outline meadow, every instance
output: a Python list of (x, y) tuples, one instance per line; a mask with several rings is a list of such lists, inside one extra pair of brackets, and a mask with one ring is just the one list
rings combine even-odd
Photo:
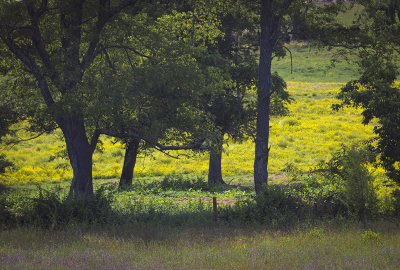
[[(205, 181), (208, 169), (208, 153), (170, 152), (176, 159), (159, 152), (142, 152), (135, 168), (135, 179), (132, 187), (126, 190), (115, 188), (121, 170), (124, 152), (123, 146), (111, 138), (103, 137), (94, 157), (93, 175), (97, 194), (101, 194), (100, 202), (91, 206), (93, 212), (75, 212), (74, 205), (63, 204), (72, 176), (65, 154), (65, 147), (59, 131), (10, 146), (2, 145), (1, 150), (15, 165), (0, 176), (0, 200), (6, 207), (6, 212), (14, 213), (18, 224), (10, 229), (6, 223), (0, 229), (0, 269), (7, 269), (324, 269), (329, 268), (350, 269), (398, 269), (400, 264), (400, 235), (397, 223), (390, 219), (382, 220), (381, 215), (393, 210), (392, 187), (388, 186), (382, 168), (368, 167), (375, 179), (374, 186), (378, 196), (378, 215), (364, 229), (355, 217), (340, 212), (343, 207), (336, 184), (313, 173), (321, 162), (327, 161), (344, 146), (361, 143), (373, 139), (373, 125), (362, 126), (360, 111), (353, 108), (335, 111), (330, 107), (339, 101), (334, 98), (346, 81), (356, 77), (358, 73), (346, 61), (332, 67), (328, 56), (333, 52), (312, 50), (306, 46), (289, 45), (295, 60), (292, 74), (288, 59), (276, 60), (273, 67), (287, 82), (288, 90), (293, 98), (288, 115), (271, 119), (270, 156), (269, 170), (271, 185), (289, 184), (288, 194), (297, 194), (301, 214), (279, 215), (263, 220), (258, 220), (252, 179), (254, 144), (251, 138), (241, 142), (228, 139), (224, 147), (222, 169), (225, 181), (231, 185), (224, 187), (208, 187)], [(334, 206), (321, 219), (316, 208), (327, 201)], [(218, 197), (218, 224), (214, 224), (212, 197)]]
[(269, 231), (259, 227), (241, 228), (224, 227), (214, 228), (205, 227), (199, 228), (177, 228), (157, 226), (138, 227), (134, 229), (119, 228), (112, 231), (99, 228), (96, 232), (75, 230), (66, 232), (36, 231), (19, 229), (9, 232), (0, 232), (0, 268), (5, 269), (399, 269), (400, 236), (397, 229), (384, 224), (378, 224), (374, 231), (361, 231), (356, 227), (337, 226), (333, 227), (300, 228), (289, 232)]

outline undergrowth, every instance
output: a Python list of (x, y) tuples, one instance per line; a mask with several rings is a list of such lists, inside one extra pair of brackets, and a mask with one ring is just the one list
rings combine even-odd
[[(345, 185), (330, 181), (321, 175), (311, 174), (303, 177), (301, 182), (291, 182), (286, 185), (266, 185), (257, 197), (253, 191), (239, 186), (208, 187), (206, 181), (200, 177), (192, 178), (170, 175), (159, 181), (147, 182), (137, 182), (128, 189), (120, 189), (113, 185), (104, 185), (97, 188), (94, 196), (83, 200), (68, 200), (64, 189), (50, 191), (39, 188), (33, 191), (21, 191), (16, 190), (0, 193), (0, 228), (6, 229), (20, 226), (25, 227), (36, 227), (48, 229), (57, 229), (76, 224), (92, 226), (97, 225), (118, 225), (142, 223), (161, 224), (173, 226), (210, 226), (214, 225), (212, 202), (213, 197), (217, 197), (218, 207), (219, 224), (236, 224), (240, 225), (249, 224), (267, 225), (272, 228), (288, 228), (303, 223), (315, 222), (319, 220), (353, 219), (352, 209), (346, 202)], [(388, 217), (394, 217), (396, 212), (392, 210), (396, 201), (391, 201), (392, 206), (381, 207), (373, 218)]]

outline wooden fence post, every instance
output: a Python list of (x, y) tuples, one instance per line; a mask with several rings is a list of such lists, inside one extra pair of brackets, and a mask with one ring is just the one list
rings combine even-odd
[(215, 224), (218, 224), (218, 218), (217, 199), (216, 197), (213, 197), (213, 206), (214, 220)]

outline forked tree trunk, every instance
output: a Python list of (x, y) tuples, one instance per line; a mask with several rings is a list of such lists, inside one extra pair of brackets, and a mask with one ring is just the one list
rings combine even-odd
[(83, 122), (75, 118), (71, 118), (64, 121), (60, 126), (63, 132), (70, 161), (73, 171), (73, 178), (70, 189), (69, 198), (81, 199), (89, 197), (93, 195), (92, 168), (92, 163), (93, 149), (88, 142)]
[(273, 18), (274, 16), (272, 2), (272, 0), (263, 0), (261, 8), (261, 25), (260, 48), (259, 73), (259, 77), (257, 93), (257, 114), (256, 131), (255, 150), (254, 173), (255, 190), (257, 194), (261, 191), (262, 185), (268, 182), (268, 167), (269, 145), (269, 117), (270, 97), (271, 93), (270, 89), (271, 85), (271, 65), (273, 49), (277, 38), (277, 25)]
[(126, 143), (126, 148), (123, 167), (119, 184), (119, 187), (127, 187), (131, 185), (132, 185), (134, 170), (138, 153), (139, 146), (140, 142), (140, 139), (133, 139)]
[(213, 185), (224, 184), (226, 183), (223, 180), (222, 173), (222, 169), (221, 165), (222, 161), (222, 156), (223, 138), (223, 134), (212, 144), (214, 144), (211, 150), (209, 151), (210, 155), (209, 162), (208, 183), (209, 186)]

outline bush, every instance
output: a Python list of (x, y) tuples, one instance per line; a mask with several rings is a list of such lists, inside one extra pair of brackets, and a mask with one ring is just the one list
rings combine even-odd
[(3, 154), (1, 154), (0, 157), (0, 173), (5, 173), (5, 169), (8, 167), (14, 166), (13, 165), (13, 163), (7, 160), (5, 155)]
[(393, 208), (393, 216), (399, 218), (400, 218), (400, 190), (398, 189), (397, 189), (392, 192), (393, 199), (394, 197)]
[(257, 195), (254, 200), (248, 199), (244, 201), (240, 201), (232, 207), (222, 208), (219, 215), (221, 219), (230, 222), (237, 220), (242, 223), (254, 223), (267, 224), (276, 227), (285, 227), (293, 224), (301, 219), (305, 218), (308, 211), (306, 203), (301, 200), (301, 199), (288, 189), (270, 185), (264, 185), (261, 192)]
[(349, 148), (343, 148), (340, 152), (336, 153), (332, 159), (326, 164), (325, 168), (328, 173), (334, 177), (338, 177), (343, 186), (343, 194), (344, 202), (348, 208), (351, 214), (359, 218), (365, 226), (367, 218), (372, 218), (378, 213), (378, 202), (376, 193), (373, 185), (374, 179), (371, 173), (368, 171), (367, 166), (375, 157), (374, 153), (367, 147), (359, 147), (353, 146)]
[(12, 205), (7, 201), (5, 196), (1, 196), (0, 199), (0, 230), (13, 227), (15, 226), (16, 222), (15, 216), (12, 213), (10, 209), (11, 209)]
[(260, 222), (281, 224), (290, 223), (295, 221), (304, 216), (304, 211), (306, 206), (304, 202), (298, 197), (294, 194), (290, 192), (286, 189), (275, 186), (269, 185), (265, 185), (260, 193), (256, 197), (257, 217)]
[(337, 183), (333, 183), (323, 177), (316, 175), (309, 175), (301, 179), (301, 184), (297, 183), (296, 185), (290, 185), (290, 192), (296, 193), (296, 196), (301, 197), (307, 204), (310, 208), (310, 215), (317, 218), (328, 217), (332, 218), (340, 216), (346, 216), (348, 212), (348, 209), (343, 199), (343, 187)]
[(105, 194), (105, 188), (102, 187), (97, 191), (93, 197), (80, 200), (74, 200), (62, 199), (59, 193), (47, 191), (39, 189), (39, 196), (32, 199), (31, 204), (23, 209), (19, 221), (20, 224), (27, 224), (45, 228), (53, 228), (73, 223), (98, 224), (113, 223), (119, 221), (118, 216), (113, 211), (111, 205), (111, 198)]
[(377, 245), (381, 245), (381, 235), (370, 230), (366, 230), (368, 231), (364, 231), (364, 232), (361, 236), (361, 238), (364, 243)]

